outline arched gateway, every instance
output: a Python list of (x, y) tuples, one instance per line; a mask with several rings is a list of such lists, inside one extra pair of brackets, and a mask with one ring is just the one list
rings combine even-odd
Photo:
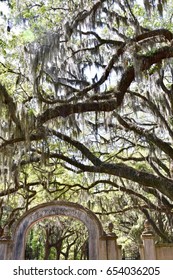
[(95, 214), (88, 209), (76, 203), (60, 201), (56, 202), (45, 203), (37, 206), (31, 209), (25, 214), (23, 215), (17, 223), (14, 229), (13, 236), (12, 235), (13, 240), (12, 259), (15, 260), (24, 259), (25, 247), (26, 238), (27, 232), (32, 225), (45, 218), (54, 216), (61, 215), (72, 217), (77, 219), (84, 223), (88, 230), (89, 238), (89, 259), (103, 259), (103, 253), (104, 249), (102, 245), (102, 241), (104, 234), (102, 226)]

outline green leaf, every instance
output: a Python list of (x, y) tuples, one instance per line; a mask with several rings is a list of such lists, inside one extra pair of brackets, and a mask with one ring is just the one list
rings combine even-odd
[(29, 29), (24, 31), (23, 30), (22, 37), (24, 41), (25, 42), (30, 42), (34, 41), (35, 37), (34, 33)]

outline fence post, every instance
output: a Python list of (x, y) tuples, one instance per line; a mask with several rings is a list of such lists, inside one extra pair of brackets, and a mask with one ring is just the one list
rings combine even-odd
[(142, 259), (147, 260), (156, 260), (156, 250), (155, 245), (154, 234), (151, 226), (148, 220), (147, 219), (144, 223), (144, 226), (145, 228), (141, 236), (142, 242), (143, 240), (143, 245)]

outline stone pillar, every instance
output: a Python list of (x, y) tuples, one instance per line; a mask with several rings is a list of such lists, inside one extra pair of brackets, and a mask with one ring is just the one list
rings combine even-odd
[(121, 249), (119, 245), (118, 247), (117, 241), (117, 237), (115, 233), (113, 231), (113, 224), (111, 223), (110, 222), (108, 226), (109, 232), (106, 236), (107, 253), (107, 260), (115, 260), (122, 259), (121, 253)]
[(141, 236), (141, 238), (143, 242), (143, 248), (142, 259), (147, 260), (156, 260), (156, 250), (155, 245), (154, 234), (151, 226), (148, 220), (146, 220), (144, 224), (145, 229), (144, 230)]
[(99, 260), (107, 260), (107, 236), (105, 232), (104, 235), (100, 238), (99, 243)]
[(4, 230), (2, 237), (0, 239), (0, 260), (7, 260), (11, 259), (12, 255), (12, 241), (9, 235), (9, 231), (8, 227), (5, 227)]

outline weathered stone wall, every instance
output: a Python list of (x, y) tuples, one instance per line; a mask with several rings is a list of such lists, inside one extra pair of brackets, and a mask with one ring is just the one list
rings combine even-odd
[(139, 247), (141, 259), (144, 260), (150, 260), (148, 259), (157, 260), (173, 260), (173, 245), (172, 243), (170, 244), (155, 244), (155, 247), (153, 248), (149, 246), (148, 247), (148, 252), (152, 253), (150, 255), (146, 254), (146, 248), (142, 245)]
[(156, 259), (159, 260), (173, 260), (173, 244), (157, 244), (155, 250), (156, 248)]

